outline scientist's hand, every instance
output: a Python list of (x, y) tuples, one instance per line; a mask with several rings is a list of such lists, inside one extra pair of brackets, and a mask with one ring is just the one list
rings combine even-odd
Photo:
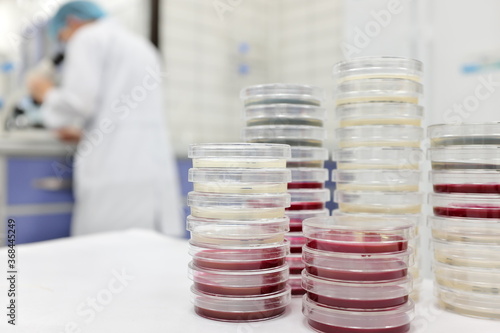
[(82, 132), (79, 128), (71, 127), (67, 127), (65, 128), (61, 128), (56, 131), (58, 137), (61, 141), (74, 144), (79, 142), (82, 136)]
[(43, 103), (45, 99), (46, 95), (54, 86), (53, 82), (45, 77), (41, 76), (33, 76), (28, 78), (27, 85), (28, 83), (28, 88), (34, 100), (39, 103)]

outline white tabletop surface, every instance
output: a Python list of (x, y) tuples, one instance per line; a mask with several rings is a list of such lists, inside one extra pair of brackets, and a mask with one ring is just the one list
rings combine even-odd
[[(18, 323), (15, 327), (6, 324), (7, 286), (6, 282), (7, 260), (5, 248), (0, 249), (0, 270), (4, 272), (0, 281), (0, 332), (59, 333), (73, 332), (110, 333), (146, 332), (151, 333), (201, 332), (205, 333), (300, 332), (313, 332), (306, 325), (302, 316), (300, 299), (294, 299), (284, 316), (268, 321), (252, 323), (223, 323), (200, 318), (193, 312), (189, 292), (190, 282), (187, 277), (188, 250), (187, 241), (175, 240), (149, 231), (131, 230), (127, 231), (53, 241), (17, 247), (19, 272), (18, 291)], [(425, 281), (423, 294), (417, 308), (417, 316), (413, 324), (413, 331), (420, 333), (500, 333), (500, 322), (470, 318), (443, 311), (435, 307), (432, 292), (431, 281)], [(115, 277), (122, 275), (122, 282)]]

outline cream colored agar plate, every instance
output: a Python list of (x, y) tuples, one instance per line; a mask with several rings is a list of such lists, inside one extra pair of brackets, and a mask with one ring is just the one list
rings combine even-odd
[(414, 170), (418, 170), (420, 165), (416, 164), (404, 164), (399, 165), (393, 164), (369, 164), (345, 163), (337, 162), (337, 167), (338, 169), (349, 170), (355, 170), (378, 169), (388, 169), (393, 170), (397, 169)]
[(459, 306), (451, 304), (447, 302), (440, 298), (438, 301), (438, 305), (444, 309), (450, 311), (463, 315), (471, 317), (491, 319), (500, 319), (500, 310), (496, 309), (489, 309), (483, 308), (484, 311), (479, 311), (473, 308), (469, 308), (464, 306)]
[(395, 206), (375, 206), (359, 204), (351, 204), (339, 203), (339, 208), (341, 212), (348, 213), (372, 213), (395, 214), (415, 214), (420, 213), (421, 209), (421, 205)]
[(367, 147), (403, 147), (420, 148), (420, 141), (339, 141), (339, 147), (342, 148)]
[(196, 168), (286, 168), (286, 159), (261, 159), (255, 160), (233, 159), (193, 159), (193, 167)]
[(360, 103), (375, 102), (395, 102), (404, 103), (419, 104), (419, 97), (408, 97), (386, 96), (369, 96), (367, 97), (344, 98), (336, 100), (336, 106), (348, 104)]
[(206, 218), (223, 219), (232, 220), (230, 219), (239, 220), (268, 219), (279, 218), (285, 217), (285, 208), (266, 208), (244, 209), (229, 209), (211, 208), (207, 208), (191, 207), (191, 215), (195, 217)]
[[(481, 234), (477, 234), (478, 229), (468, 230), (467, 229), (454, 231), (454, 232), (439, 230), (441, 229), (432, 229), (432, 236), (437, 239), (440, 239), (448, 241), (461, 242), (487, 243), (490, 244), (500, 244), (500, 235), (496, 234), (488, 234), (488, 230), (482, 230)], [(499, 256), (500, 259), (500, 253)]]
[(357, 191), (379, 191), (392, 192), (407, 191), (411, 191), (418, 192), (420, 186), (416, 185), (373, 185), (351, 184), (343, 184), (337, 183), (336, 187), (338, 190)]
[(466, 256), (469, 255), (463, 251), (460, 254), (459, 251), (448, 250), (444, 250), (440, 251), (436, 250), (434, 252), (434, 257), (437, 262), (439, 262), (454, 266), (483, 268), (500, 269), (500, 255), (497, 261), (470, 257)]
[(490, 295), (497, 295), (500, 288), (500, 283), (477, 283), (473, 281), (462, 281), (450, 279), (440, 276), (438, 272), (435, 276), (435, 279), (438, 284), (444, 287), (462, 291)]
[(344, 120), (340, 121), (340, 127), (360, 126), (363, 125), (404, 125), (421, 126), (421, 119), (412, 119), (390, 118), (381, 118), (365, 119), (361, 118), (359, 119), (354, 119)]
[(237, 185), (234, 183), (229, 184), (225, 183), (194, 183), (194, 191), (200, 192), (219, 193), (244, 194), (271, 193), (285, 193), (287, 190), (287, 184), (285, 183), (268, 184), (264, 183), (263, 184), (251, 183), (253, 184), (238, 183)]
[(249, 244), (253, 245), (274, 244), (282, 243), (284, 240), (284, 233), (279, 234), (261, 235), (254, 235), (248, 232), (240, 235), (232, 233), (231, 235), (225, 235), (219, 228), (219, 233), (215, 230), (211, 233), (204, 230), (202, 233), (194, 232), (191, 233), (191, 239), (197, 243), (210, 244), (215, 245), (236, 246)]

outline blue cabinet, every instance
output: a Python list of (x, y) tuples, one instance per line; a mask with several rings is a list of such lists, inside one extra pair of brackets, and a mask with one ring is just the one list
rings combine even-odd
[(70, 230), (71, 212), (66, 213), (37, 215), (27, 215), (9, 216), (10, 219), (14, 219), (16, 223), (15, 225), (16, 229), (16, 244), (22, 244), (43, 241), (70, 236)]

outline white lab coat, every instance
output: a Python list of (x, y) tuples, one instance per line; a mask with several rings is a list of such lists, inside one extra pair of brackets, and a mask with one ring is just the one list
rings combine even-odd
[(161, 81), (165, 80), (164, 72), (160, 68), (157, 52), (150, 43), (128, 32), (112, 19), (103, 19), (79, 29), (67, 45), (65, 63), (60, 87), (51, 91), (47, 96), (41, 111), (48, 127), (58, 128), (70, 125), (84, 128), (84, 139), (79, 143), (75, 159), (75, 169), (74, 183), (76, 200), (72, 224), (72, 235), (78, 235), (137, 227), (158, 230), (166, 234), (180, 236), (183, 232), (179, 185), (172, 151), (167, 137), (163, 110)]

